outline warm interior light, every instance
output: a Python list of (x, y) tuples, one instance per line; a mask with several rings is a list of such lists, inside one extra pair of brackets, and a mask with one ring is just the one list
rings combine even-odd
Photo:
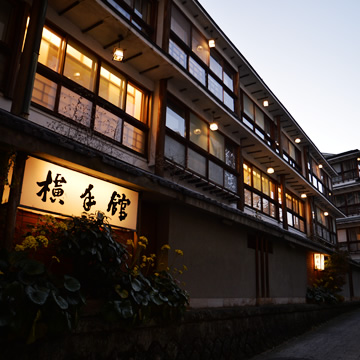
[(301, 198), (307, 198), (307, 195), (304, 193), (302, 193), (301, 196)]
[(324, 167), (323, 166), (322, 164), (319, 164), (319, 167), (320, 169)]
[(360, 161), (360, 157), (359, 158), (358, 156), (357, 161)]
[(270, 106), (269, 105), (269, 101), (268, 100), (264, 100), (263, 102), (263, 106), (266, 107)]
[(295, 143), (300, 143), (301, 141), (301, 139), (300, 138), (296, 138), (295, 141)]
[(329, 214), (329, 213), (325, 211), (324, 214), (324, 216), (328, 216)]
[(213, 39), (209, 39), (209, 42), (208, 43), (210, 48), (214, 48), (215, 46), (215, 40)]
[(267, 173), (272, 174), (275, 172), (274, 168), (272, 167), (268, 167), (267, 169)]
[(218, 124), (216, 122), (212, 122), (211, 124), (210, 122), (210, 130), (214, 131), (218, 130)]
[(201, 133), (201, 129), (198, 128), (194, 130), (194, 134), (196, 135), (200, 135)]
[(321, 271), (325, 269), (324, 262), (324, 254), (316, 253), (314, 255), (314, 266), (315, 270), (321, 270)]
[(112, 59), (119, 62), (123, 61), (124, 55), (124, 50), (122, 48), (116, 47), (115, 47), (113, 51), (113, 55)]

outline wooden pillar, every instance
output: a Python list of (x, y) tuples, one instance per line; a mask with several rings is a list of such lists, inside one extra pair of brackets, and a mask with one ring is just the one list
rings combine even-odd
[(283, 227), (286, 231), (288, 228), (287, 216), (286, 197), (286, 186), (285, 177), (284, 175), (280, 175), (281, 193), (282, 207), (283, 223)]
[(244, 195), (245, 197), (244, 190), (244, 176), (243, 163), (243, 159), (241, 145), (237, 147), (237, 154), (236, 159), (237, 157), (236, 169), (239, 174), (237, 181), (237, 186), (238, 194), (240, 195), (240, 199), (237, 204), (238, 209), (242, 211), (244, 210)]
[(240, 120), (241, 116), (241, 112), (240, 95), (240, 86), (239, 73), (240, 69), (239, 67), (238, 72), (235, 73), (234, 78), (234, 93), (236, 97), (235, 99), (234, 106), (234, 111)]
[(156, 145), (155, 168), (155, 174), (159, 176), (164, 176), (164, 160), (165, 162), (164, 156), (165, 140), (166, 118), (166, 113), (167, 91), (167, 79), (160, 79), (159, 98), (159, 108), (158, 125), (156, 139)]
[(279, 148), (279, 152), (281, 159), (283, 156), (283, 152), (282, 135), (282, 130), (280, 118), (281, 118), (280, 116), (276, 116), (277, 126), (278, 138)]
[(32, 5), (29, 25), (25, 42), (18, 75), (15, 86), (11, 111), (12, 113), (20, 116), (27, 117), (29, 113), (32, 93), (35, 77), (43, 28), (45, 21), (47, 5), (47, 0), (34, 0)]
[(255, 256), (255, 268), (256, 292), (256, 299), (260, 298), (260, 294), (259, 277), (259, 237), (260, 236), (256, 235), (256, 239)]
[(22, 183), (27, 155), (23, 153), (17, 153), (15, 161), (14, 171), (13, 174), (9, 199), (7, 206), (6, 222), (3, 242), (0, 246), (1, 246), (7, 249), (11, 249), (15, 231), (17, 209), (20, 201)]
[(170, 0), (164, 0), (164, 10), (163, 14), (164, 18), (163, 19), (163, 30), (162, 47), (164, 51), (168, 53), (169, 47), (170, 32), (171, 22), (171, 5), (172, 1)]

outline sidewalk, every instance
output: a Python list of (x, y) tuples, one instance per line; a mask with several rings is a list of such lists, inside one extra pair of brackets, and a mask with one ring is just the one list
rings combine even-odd
[(256, 356), (251, 360), (344, 360), (360, 360), (360, 309), (340, 315), (331, 320), (296, 338), (292, 339), (276, 348)]

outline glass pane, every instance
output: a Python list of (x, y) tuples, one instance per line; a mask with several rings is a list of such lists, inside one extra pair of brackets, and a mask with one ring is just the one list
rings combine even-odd
[(214, 78), (209, 75), (208, 76), (208, 89), (218, 98), (222, 101), (223, 101), (223, 95), (222, 97), (223, 92), (223, 88), (222, 87)]
[(262, 176), (262, 192), (267, 195), (269, 196), (270, 195), (269, 188), (269, 180), (267, 176), (263, 175)]
[(225, 152), (224, 147), (225, 149), (225, 140), (223, 135), (216, 131), (210, 131), (210, 153), (218, 158), (223, 161), (224, 161), (224, 156)]
[(96, 105), (96, 111), (94, 129), (95, 130), (107, 136), (120, 142), (121, 140), (121, 135), (122, 119), (118, 117), (110, 112)]
[(0, 40), (1, 40), (5, 41), (6, 33), (7, 28), (10, 17), (11, 11), (11, 7), (9, 3), (5, 1), (1, 3), (0, 20)]
[(181, 144), (170, 137), (166, 135), (165, 140), (165, 157), (171, 160), (180, 165), (185, 167), (185, 149), (184, 145)]
[(171, 40), (170, 39), (169, 46), (169, 54), (181, 65), (185, 68), (187, 68), (187, 56), (185, 52), (176, 44)]
[(249, 190), (245, 189), (244, 192), (245, 197), (244, 195), (244, 197), (245, 205), (252, 206), (251, 192)]
[(233, 82), (232, 75), (227, 71), (225, 69), (223, 74), (224, 78), (223, 81), (226, 86), (232, 91), (233, 91)]
[(269, 214), (270, 211), (269, 202), (267, 199), (263, 198), (263, 212), (267, 214)]
[(258, 210), (261, 210), (261, 196), (257, 195), (258, 194), (253, 193), (253, 207)]
[(286, 204), (287, 208), (292, 209), (292, 197), (288, 194), (286, 194)]
[(216, 164), (211, 161), (209, 161), (209, 179), (222, 186), (224, 185), (224, 173), (223, 168), (222, 168)]
[(42, 64), (48, 67), (54, 71), (59, 72), (59, 64), (61, 56), (60, 56), (62, 48), (62, 39), (54, 33), (47, 28), (45, 26), (43, 29), (42, 38), (40, 46), (38, 61)]
[(93, 91), (96, 73), (96, 69), (97, 63), (95, 58), (84, 50), (79, 48), (76, 44), (67, 44), (65, 61), (64, 74), (65, 76), (89, 90)]
[(228, 143), (225, 148), (225, 161), (227, 165), (234, 169), (236, 168), (236, 158), (235, 147), (231, 145)]
[(144, 117), (142, 116), (143, 102), (143, 93), (138, 89), (133, 86), (129, 83), (128, 83), (127, 87), (126, 106), (126, 113), (127, 113), (132, 116), (138, 120), (142, 121)]
[(90, 128), (92, 107), (92, 102), (66, 88), (62, 87), (61, 90), (59, 104), (58, 112), (63, 115), (84, 125)]
[(145, 152), (145, 136), (144, 132), (137, 128), (125, 122), (124, 123), (122, 141), (123, 145), (124, 145), (140, 153), (144, 154)]
[(230, 172), (225, 171), (225, 188), (236, 193), (237, 193), (237, 178), (234, 174), (228, 173)]
[(290, 141), (289, 143), (289, 154), (291, 158), (295, 160), (296, 158), (296, 154), (295, 147)]
[(271, 181), (269, 181), (270, 195), (271, 199), (275, 199), (276, 189), (276, 188), (275, 184)]
[(181, 110), (170, 105), (168, 105), (166, 111), (166, 126), (170, 129), (182, 136), (184, 137), (185, 135), (185, 114), (184, 110)]
[(215, 59), (213, 55), (210, 55), (210, 68), (222, 81), (223, 79), (223, 72), (222, 65)]
[(243, 95), (244, 108), (243, 110), (245, 114), (249, 116), (253, 121), (254, 119), (254, 108), (253, 103), (244, 93)]
[(234, 111), (234, 100), (225, 90), (224, 92), (224, 103), (230, 110)]
[(206, 73), (204, 69), (191, 57), (190, 56), (189, 63), (189, 72), (199, 81), (204, 85), (206, 84)]
[(245, 164), (243, 164), (244, 176), (244, 184), (246, 184), (250, 186), (251, 186), (251, 168)]
[(183, 42), (189, 46), (190, 44), (190, 25), (189, 21), (185, 18), (175, 6), (172, 6), (171, 13), (171, 29)]
[(125, 85), (125, 78), (115, 71), (109, 67), (103, 65), (100, 70), (99, 95), (106, 100), (115, 105), (121, 109), (125, 108), (124, 107)]
[(261, 176), (260, 172), (256, 169), (253, 169), (253, 187), (258, 190), (261, 191)]
[(294, 225), (293, 222), (293, 216), (292, 214), (288, 212), (287, 215), (287, 221), (289, 226), (293, 226)]
[(54, 110), (55, 101), (57, 86), (57, 84), (38, 74), (36, 74), (34, 84), (32, 96), (32, 101), (45, 107), (51, 110)]
[(265, 130), (265, 126), (264, 113), (257, 107), (255, 107), (255, 122), (259, 128), (260, 127), (263, 130)]
[(270, 216), (274, 218), (276, 218), (276, 206), (272, 203), (270, 203)]
[(192, 51), (207, 65), (208, 65), (209, 59), (209, 49), (207, 40), (200, 34), (197, 30), (193, 29), (192, 34)]
[(191, 149), (188, 149), (188, 168), (205, 177), (206, 175), (206, 158)]
[(209, 131), (207, 123), (198, 118), (195, 114), (191, 113), (190, 114), (190, 141), (191, 141), (205, 150), (208, 151), (208, 131)]
[(305, 225), (304, 221), (300, 220), (299, 225), (299, 227), (300, 231), (305, 232)]

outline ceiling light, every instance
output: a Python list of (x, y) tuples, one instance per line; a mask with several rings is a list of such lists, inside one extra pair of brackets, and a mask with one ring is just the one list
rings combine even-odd
[(212, 122), (211, 124), (210, 122), (210, 130), (214, 131), (218, 130), (218, 124), (216, 122)]
[(269, 101), (268, 100), (264, 100), (263, 102), (263, 106), (266, 107), (270, 106), (269, 105)]
[(320, 169), (324, 167), (323, 166), (322, 164), (319, 164), (319, 167)]
[(324, 213), (324, 216), (328, 216), (329, 214), (326, 210)]
[(194, 134), (196, 135), (200, 135), (201, 133), (201, 129), (198, 128), (194, 130)]
[(210, 48), (214, 48), (215, 46), (215, 39), (209, 39), (208, 43)]
[(123, 49), (119, 47), (115, 47), (113, 51), (113, 55), (112, 59), (115, 61), (122, 62), (124, 57), (124, 51)]
[(273, 174), (275, 172), (274, 168), (270, 166), (270, 167), (267, 168), (267, 173), (269, 174)]
[(295, 143), (300, 143), (301, 141), (301, 139), (300, 138), (296, 138), (295, 141)]
[(301, 198), (307, 198), (307, 195), (304, 193), (302, 193), (301, 196)]

